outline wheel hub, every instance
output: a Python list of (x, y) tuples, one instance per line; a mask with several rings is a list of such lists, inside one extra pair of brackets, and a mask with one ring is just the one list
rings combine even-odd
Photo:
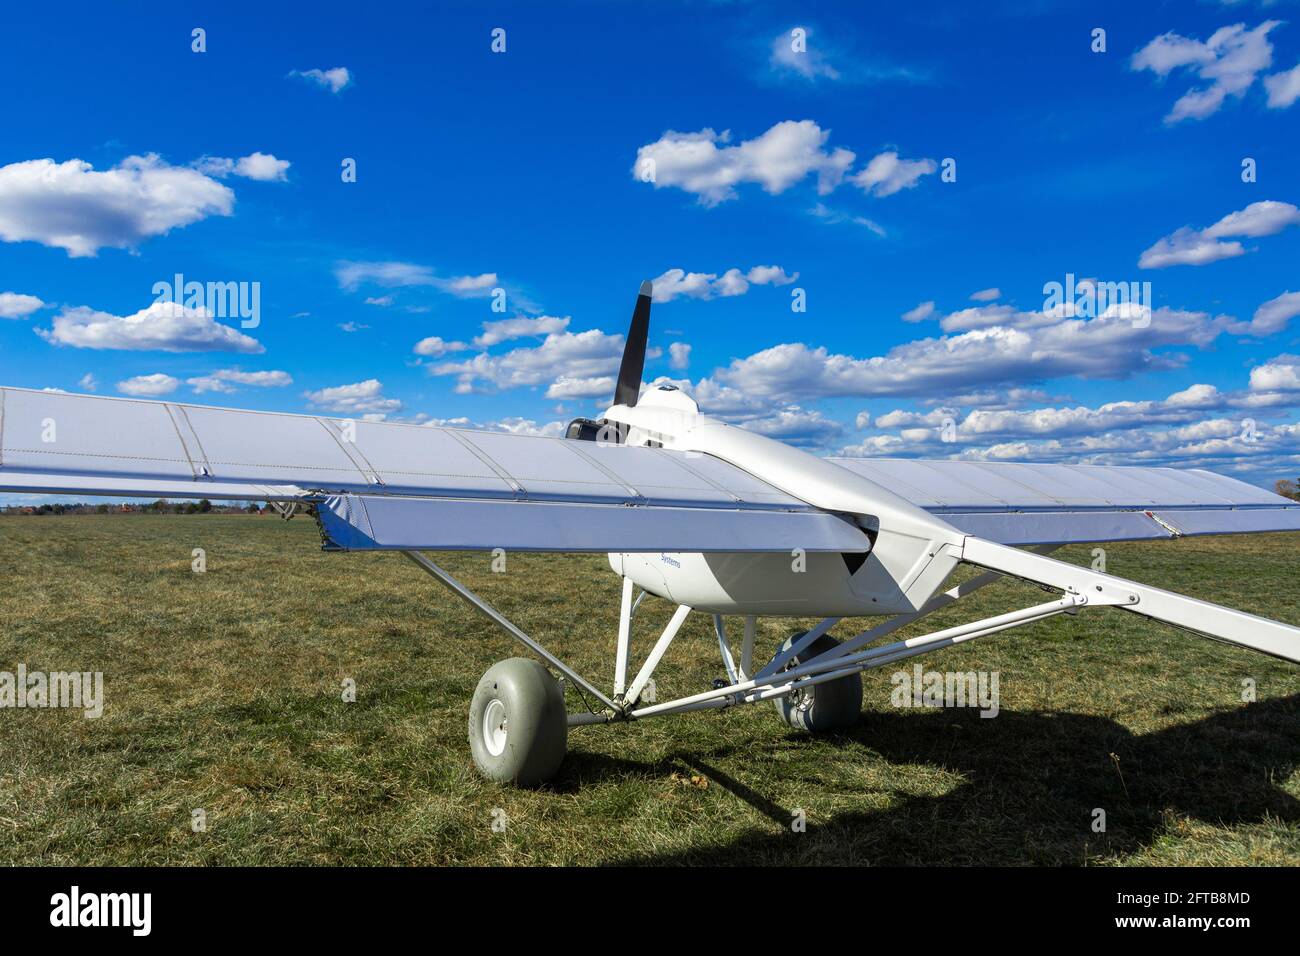
[(508, 735), (506, 710), (504, 704), (500, 700), (494, 699), (487, 706), (484, 711), (482, 721), (482, 735), (485, 747), (492, 756), (500, 756), (505, 750)]

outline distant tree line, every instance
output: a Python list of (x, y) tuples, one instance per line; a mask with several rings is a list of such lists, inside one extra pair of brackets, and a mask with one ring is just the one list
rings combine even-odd
[(27, 515), (136, 514), (242, 514), (266, 514), (270, 509), (265, 504), (236, 502), (215, 504), (207, 499), (196, 501), (169, 501), (161, 499), (148, 503), (100, 503), (82, 502), (33, 505), (9, 505), (0, 510), (1, 515)]
[(1300, 501), (1300, 481), (1293, 481), (1285, 479), (1280, 479), (1275, 484), (1275, 492), (1280, 495), (1289, 498)]

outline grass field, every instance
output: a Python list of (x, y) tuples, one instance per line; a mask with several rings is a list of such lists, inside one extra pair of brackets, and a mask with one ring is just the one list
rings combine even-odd
[[(0, 862), (7, 864), (1175, 864), (1300, 864), (1300, 668), (1111, 610), (1057, 618), (924, 657), (926, 669), (1000, 672), (1001, 713), (991, 720), (965, 709), (899, 709), (889, 705), (889, 668), (864, 674), (864, 714), (853, 732), (815, 740), (787, 729), (769, 704), (570, 732), (570, 756), (553, 786), (534, 792), (500, 788), (478, 778), (466, 744), (466, 706), (480, 674), (519, 648), (399, 555), (323, 555), (310, 518), (116, 515), (0, 518), (0, 669), (103, 671), (106, 707), (97, 721), (68, 710), (0, 710)], [(619, 585), (602, 556), (510, 555), (503, 575), (490, 572), (490, 556), (458, 554), (434, 557), (602, 687), (611, 680)], [(1269, 535), (1108, 546), (1108, 571), (1299, 624), (1296, 584), (1300, 535)], [(659, 698), (703, 690), (721, 670), (707, 617), (694, 614), (658, 674)], [(936, 616), (936, 627), (1041, 601), (1041, 591), (1005, 581)], [(647, 601), (637, 621), (636, 661), (672, 611), (663, 601)], [(799, 622), (761, 621), (760, 646), (766, 655)], [(208, 572), (191, 572), (193, 548), (206, 549)], [(1090, 547), (1060, 551), (1067, 561), (1090, 562)], [(1254, 679), (1259, 700), (1242, 704), (1242, 681)], [(1106, 832), (1092, 831), (1094, 807), (1107, 813)], [(204, 809), (208, 828), (192, 832), (192, 810)], [(346, 678), (356, 681), (356, 703), (341, 699)], [(807, 814), (807, 832), (791, 832), (797, 809)]]

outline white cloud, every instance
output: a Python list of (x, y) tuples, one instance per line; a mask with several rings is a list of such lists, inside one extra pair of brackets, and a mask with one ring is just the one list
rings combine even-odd
[(224, 351), (252, 354), (266, 351), (256, 340), (214, 320), (204, 308), (191, 309), (171, 302), (155, 302), (133, 315), (122, 317), (84, 307), (70, 308), (54, 318), (50, 329), (36, 329), (37, 333), (51, 344), (93, 349), (154, 350), (171, 352)]
[(562, 376), (549, 386), (545, 394), (545, 398), (562, 400), (603, 398), (612, 401), (616, 383), (614, 376), (602, 376), (587, 378), (573, 378)]
[(1250, 375), (1250, 389), (1264, 392), (1300, 392), (1300, 356), (1280, 355), (1264, 364), (1253, 368)]
[(391, 306), (395, 300), (392, 294), (380, 296), (368, 297), (363, 300), (365, 304), (373, 305), (383, 307)]
[(231, 215), (235, 197), (228, 187), (192, 168), (170, 166), (155, 154), (128, 157), (115, 167), (97, 173), (89, 163), (74, 158), (59, 164), (50, 159), (29, 160), (0, 167), (0, 238), (7, 242), (32, 241), (64, 250), (72, 257), (94, 256), (102, 248), (133, 248), (144, 240), (216, 215)]
[(1230, 331), (1236, 334), (1243, 334), (1256, 337), (1263, 337), (1283, 331), (1291, 319), (1300, 314), (1300, 292), (1286, 292), (1264, 303), (1257, 309), (1249, 323), (1239, 323), (1230, 327)]
[(861, 216), (851, 214), (827, 207), (824, 203), (818, 202), (808, 211), (813, 215), (829, 224), (852, 223), (864, 227), (879, 237), (885, 237), (887, 233), (883, 226), (871, 219)]
[(1001, 295), (1000, 289), (996, 287), (992, 287), (972, 293), (969, 298), (974, 301), (987, 302), (997, 300)]
[(227, 394), (236, 392), (239, 385), (259, 387), (281, 387), (290, 385), (294, 382), (288, 372), (276, 370), (249, 372), (234, 369), (221, 369), (204, 376), (190, 378), (185, 381), (197, 394), (212, 392)]
[(1140, 268), (1163, 268), (1174, 265), (1202, 265), (1222, 259), (1243, 255), (1246, 251), (1239, 241), (1223, 241), (1235, 236), (1255, 238), (1274, 234), (1292, 224), (1300, 223), (1300, 209), (1289, 203), (1267, 200), (1252, 203), (1243, 209), (1229, 214), (1208, 228), (1201, 230), (1184, 227), (1161, 239), (1141, 254), (1138, 264)]
[(429, 267), (416, 264), (392, 261), (384, 262), (364, 262), (342, 261), (336, 264), (334, 272), (340, 287), (348, 291), (353, 291), (364, 283), (371, 283), (387, 287), (432, 286), (435, 278)]
[(798, 278), (798, 273), (789, 276), (780, 266), (755, 266), (745, 275), (749, 283), (757, 285), (773, 284), (779, 286), (790, 284)]
[(336, 326), (346, 333), (353, 333), (370, 327), (367, 325), (358, 323), (351, 321), (340, 323)]
[(1152, 352), (1157, 348), (1182, 345), (1207, 346), (1223, 331), (1223, 323), (1205, 314), (1164, 309), (1157, 309), (1145, 326), (1112, 310), (1090, 320), (1045, 317), (1041, 325), (1022, 327), (1000, 325), (900, 344), (884, 355), (862, 359), (796, 343), (784, 343), (736, 360), (713, 377), (749, 396), (795, 401), (813, 397), (941, 394), (974, 387), (1031, 382), (1069, 375), (1116, 380), (1139, 372), (1182, 367), (1187, 356)]
[(1268, 94), (1268, 108), (1281, 109), (1290, 107), (1300, 96), (1300, 63), (1290, 70), (1274, 74), (1264, 78), (1263, 83)]
[(430, 374), (437, 376), (454, 376), (458, 379), (455, 391), (462, 393), (472, 392), (480, 382), (497, 389), (538, 385), (564, 377), (571, 379), (590, 379), (612, 374), (617, 368), (621, 355), (624, 338), (620, 335), (609, 335), (597, 329), (578, 333), (565, 331), (548, 334), (541, 345), (533, 348), (517, 348), (498, 356), (481, 353), (463, 361), (441, 363), (430, 368)]
[(1141, 254), (1138, 264), (1140, 268), (1158, 269), (1174, 265), (1204, 265), (1223, 259), (1236, 257), (1245, 254), (1245, 250), (1239, 241), (1223, 242), (1207, 236), (1203, 233), (1184, 227), (1159, 240)]
[(287, 77), (303, 79), (328, 90), (333, 94), (337, 94), (352, 83), (352, 75), (346, 67), (336, 67), (324, 70), (317, 68), (302, 71), (294, 70), (289, 73)]
[(92, 392), (97, 391), (99, 383), (93, 374), (87, 373), (79, 380), (78, 385), (85, 390)]
[(247, 156), (236, 159), (217, 157), (204, 157), (194, 164), (195, 168), (205, 175), (223, 178), (232, 174), (255, 181), (287, 181), (287, 171), (291, 164), (289, 161), (277, 159), (274, 155), (255, 152)]
[(413, 349), (415, 354), (430, 357), (439, 357), (450, 352), (464, 351), (468, 348), (468, 344), (457, 341), (446, 341), (438, 336), (431, 336), (418, 341)]
[(477, 422), (463, 416), (449, 419), (437, 418), (428, 418), (421, 416), (421, 423), (427, 427), (466, 429), (500, 432), (518, 435), (558, 438), (564, 436), (567, 426), (566, 422), (556, 421), (540, 424), (533, 420), (520, 417), (509, 417), (495, 421)]
[(683, 296), (703, 300), (741, 295), (747, 293), (751, 285), (787, 285), (797, 280), (799, 272), (789, 275), (780, 266), (755, 266), (746, 273), (734, 267), (719, 276), (715, 273), (688, 273), (681, 269), (669, 269), (653, 281), (653, 302), (666, 303)]
[(484, 322), (482, 326), (484, 330), (482, 334), (474, 338), (473, 344), (482, 350), (503, 342), (526, 337), (539, 337), (566, 330), (570, 322), (570, 317), (539, 316), (534, 318), (522, 317)]
[[(388, 288), (429, 286), (460, 298), (487, 297), (500, 282), (497, 273), (446, 277), (437, 276), (429, 266), (397, 261), (344, 261), (336, 262), (334, 273), (340, 287), (346, 291), (354, 291), (364, 284), (372, 284)], [(392, 303), (391, 295), (365, 300), (373, 304), (387, 305)]]
[(1170, 32), (1155, 38), (1133, 56), (1129, 66), (1135, 70), (1148, 69), (1164, 78), (1176, 69), (1190, 68), (1208, 85), (1193, 88), (1178, 99), (1165, 119), (1166, 124), (1174, 124), (1186, 119), (1202, 119), (1218, 111), (1228, 96), (1242, 97), (1260, 73), (1272, 64), (1272, 46), (1268, 39), (1269, 33), (1280, 21), (1269, 20), (1250, 30), (1241, 23), (1218, 29), (1204, 43)]
[(0, 319), (22, 319), (26, 318), (36, 311), (46, 307), (46, 303), (35, 296), (10, 292), (0, 292)]
[(383, 383), (375, 378), (360, 382), (305, 392), (304, 396), (312, 406), (340, 414), (351, 415), (370, 413), (372, 417), (384, 416), (402, 409), (402, 401), (383, 396)]
[(639, 147), (632, 175), (639, 179), (652, 161), (655, 189), (673, 187), (695, 194), (703, 205), (711, 206), (735, 198), (737, 184), (754, 182), (771, 194), (779, 194), (810, 175), (817, 176), (819, 194), (829, 193), (840, 183), (856, 156), (846, 148), (824, 149), (829, 133), (810, 120), (779, 122), (756, 138), (730, 146), (730, 130), (719, 133), (709, 128), (694, 133), (666, 132), (656, 142)]
[(772, 43), (769, 63), (772, 68), (780, 72), (792, 72), (812, 81), (821, 77), (833, 80), (840, 79), (840, 73), (827, 60), (824, 54), (811, 43), (813, 32), (810, 28), (801, 27), (802, 37), (796, 37), (793, 31), (786, 31), (778, 35)]
[(443, 291), (462, 298), (482, 297), (490, 294), (493, 288), (499, 284), (497, 273), (485, 273), (474, 276), (462, 276), (434, 280), (434, 285)]
[(936, 311), (935, 302), (931, 300), (921, 303), (912, 309), (902, 314), (901, 318), (906, 322), (914, 323), (923, 321), (933, 316)]
[(670, 368), (674, 370), (684, 370), (689, 367), (692, 348), (690, 344), (679, 342), (673, 342), (669, 344), (670, 364)]
[(1069, 308), (1060, 312), (1022, 312), (1009, 305), (1002, 304), (986, 305), (962, 309), (944, 316), (940, 321), (940, 327), (946, 332), (957, 332), (997, 326), (1021, 328), (1029, 328), (1053, 324), (1073, 314), (1073, 303), (1068, 303)]
[(866, 194), (884, 197), (916, 186), (922, 176), (934, 173), (938, 166), (933, 159), (902, 160), (896, 151), (886, 151), (872, 158), (862, 170), (850, 177), (850, 181), (861, 188)]
[(828, 418), (819, 410), (802, 408), (796, 405), (790, 405), (762, 416), (746, 420), (742, 423), (745, 428), (756, 433), (794, 445), (818, 447), (838, 438), (844, 431), (844, 426), (839, 422)]
[(155, 397), (165, 395), (175, 391), (181, 383), (177, 378), (161, 373), (154, 374), (137, 376), (117, 383), (117, 390), (123, 394), (139, 397)]

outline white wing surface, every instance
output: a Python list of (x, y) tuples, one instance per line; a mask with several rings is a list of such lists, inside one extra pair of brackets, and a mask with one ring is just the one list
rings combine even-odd
[(848, 520), (819, 511), (730, 465), (706, 455), (500, 433), (226, 409), (182, 404), (0, 388), (0, 490), (69, 494), (316, 502), (327, 547), (341, 549), (382, 548), (506, 549), (552, 551), (867, 551), (868, 537)]
[(1024, 545), (1152, 539), (1191, 535), (1300, 530), (1300, 503), (1246, 483), (1203, 470), (1154, 467), (973, 462), (975, 461), (835, 458), (834, 463), (886, 487), (965, 532), (1003, 544)]

